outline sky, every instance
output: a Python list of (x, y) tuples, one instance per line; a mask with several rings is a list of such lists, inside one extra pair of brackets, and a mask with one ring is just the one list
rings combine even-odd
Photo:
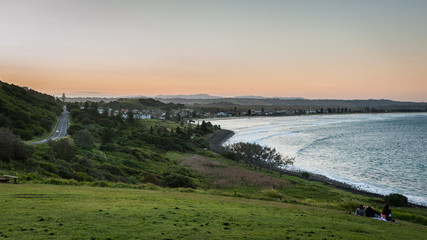
[(108, 0), (0, 0), (0, 80), (55, 95), (82, 96), (152, 96), (160, 94), (206, 94), (224, 96), (254, 95), (272, 97), (302, 97), (312, 99), (387, 99), (405, 101), (427, 102), (427, 1), (421, 0), (322, 0), (217, 0), (213, 1), (195, 0), (112, 1)]

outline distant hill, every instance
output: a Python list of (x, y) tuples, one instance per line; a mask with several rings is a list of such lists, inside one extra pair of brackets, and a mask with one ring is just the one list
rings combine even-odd
[(191, 95), (159, 95), (155, 96), (155, 98), (160, 99), (220, 99), (223, 97), (219, 96), (213, 96), (206, 94), (195, 94)]
[(247, 96), (237, 96), (233, 98), (237, 98), (252, 99), (280, 99), (297, 100), (302, 100), (305, 98), (299, 97), (272, 97), (256, 96), (249, 95)]
[(121, 99), (107, 103), (106, 106), (110, 107), (114, 109), (121, 109), (125, 108), (130, 109), (135, 109), (146, 110), (159, 109), (163, 110), (172, 109), (177, 109), (182, 108), (185, 106), (183, 104), (167, 103), (154, 99), (150, 98), (131, 98), (129, 99)]
[(50, 131), (56, 122), (56, 119), (62, 111), (60, 104), (60, 102), (55, 101), (54, 97), (49, 95), (40, 93), (33, 90), (5, 83), (0, 81), (0, 128), (10, 128), (14, 133), (18, 135), (24, 140), (29, 140), (36, 136), (38, 136)]
[(235, 106), (240, 107), (244, 106), (248, 108), (255, 107), (286, 109), (291, 109), (332, 108), (348, 108), (354, 110), (369, 108), (375, 108), (393, 111), (427, 111), (427, 103), (405, 102), (380, 99), (382, 100), (371, 99), (367, 100), (337, 100), (331, 99), (319, 100), (299, 99), (301, 98), (293, 99), (267, 98), (250, 98), (237, 97), (235, 98), (207, 99), (159, 99), (166, 103), (184, 104), (190, 107), (194, 106), (217, 107), (226, 105), (230, 107)]

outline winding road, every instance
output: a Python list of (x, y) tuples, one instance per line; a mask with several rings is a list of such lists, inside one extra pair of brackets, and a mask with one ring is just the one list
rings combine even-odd
[(67, 111), (65, 106), (64, 105), (63, 111), (58, 122), (54, 131), (52, 135), (49, 137), (45, 139), (35, 142), (28, 143), (31, 144), (39, 144), (47, 142), (50, 140), (56, 140), (66, 136), (69, 122), (69, 112)]

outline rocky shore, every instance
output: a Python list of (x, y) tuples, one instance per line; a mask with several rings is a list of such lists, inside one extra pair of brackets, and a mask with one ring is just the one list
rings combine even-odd
[(214, 152), (221, 154), (223, 150), (224, 147), (222, 146), (224, 142), (225, 142), (234, 135), (234, 132), (229, 130), (222, 130), (224, 129), (217, 131), (212, 137), (208, 139), (210, 147), (210, 151), (211, 150)]
[[(309, 173), (310, 181), (317, 181), (334, 187), (340, 189), (353, 193), (363, 195), (363, 196), (384, 198), (384, 195), (374, 193), (358, 189), (346, 183), (340, 182), (319, 174)], [(221, 154), (224, 148), (222, 145), (225, 142), (234, 135), (233, 131), (221, 129), (211, 137), (208, 140), (210, 145), (210, 149), (215, 152)], [(307, 178), (303, 176), (302, 171), (283, 170), (286, 175), (294, 176), (302, 178)], [(425, 206), (414, 204), (410, 204), (411, 207), (425, 208)]]

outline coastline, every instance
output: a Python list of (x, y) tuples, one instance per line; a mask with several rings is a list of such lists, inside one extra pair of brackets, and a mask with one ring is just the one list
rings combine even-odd
[[(337, 181), (329, 178), (325, 176), (318, 174), (310, 173), (310, 181), (315, 181), (320, 182), (333, 187), (349, 192), (369, 197), (373, 197), (384, 198), (384, 195), (379, 194), (366, 191), (358, 189), (346, 183)], [(233, 131), (229, 130), (221, 129), (208, 139), (211, 151), (216, 153), (221, 154), (223, 150), (223, 143), (225, 142), (235, 134)], [(297, 171), (285, 169), (283, 174), (297, 177), (304, 178), (301, 171)], [(423, 208), (427, 208), (427, 206), (420, 205), (409, 202), (409, 207)]]

